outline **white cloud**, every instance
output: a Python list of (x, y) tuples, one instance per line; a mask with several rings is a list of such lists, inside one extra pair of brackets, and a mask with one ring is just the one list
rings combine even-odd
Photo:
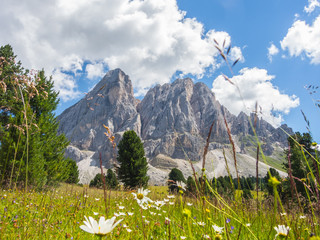
[(238, 86), (242, 94), (240, 95), (235, 85), (233, 85), (224, 79), (222, 75), (218, 76), (213, 82), (212, 89), (218, 101), (228, 109), (233, 114), (237, 115), (242, 111), (248, 114), (254, 111), (256, 102), (261, 107), (262, 117), (274, 126), (279, 126), (283, 120), (282, 114), (288, 114), (291, 108), (296, 108), (299, 104), (299, 99), (295, 96), (290, 96), (280, 92), (271, 82), (276, 76), (268, 75), (267, 70), (256, 68), (243, 68), (240, 72), (240, 74), (229, 79)]
[(303, 54), (310, 59), (311, 63), (316, 64), (320, 64), (320, 15), (314, 21), (312, 25), (308, 25), (305, 21), (298, 20), (294, 22), (291, 28), (290, 27), (287, 34), (281, 42), (281, 48), (284, 50), (288, 49), (290, 56), (304, 56)]
[(75, 80), (69, 75), (62, 72), (60, 71), (62, 70), (55, 70), (52, 76), (55, 81), (55, 83), (54, 87), (56, 91), (59, 91), (59, 95), (62, 100), (65, 101), (71, 100), (75, 98), (77, 98), (81, 96), (81, 91), (80, 93), (77, 89), (77, 86)]
[(230, 57), (231, 61), (235, 61), (239, 59), (239, 62), (244, 62), (244, 58), (242, 54), (242, 52), (240, 48), (241, 47), (232, 47), (230, 51)]
[(316, 7), (320, 7), (320, 2), (317, 0), (308, 0), (309, 5), (304, 7), (304, 11), (308, 13), (309, 13), (313, 12)]
[(88, 64), (86, 67), (87, 76), (89, 79), (93, 79), (98, 77), (102, 77), (105, 73), (104, 72), (104, 67), (103, 63), (97, 63), (93, 64)]
[[(120, 68), (126, 72), (131, 78), (138, 94), (157, 83), (163, 84), (170, 81), (170, 77), (177, 71), (181, 71), (183, 75), (190, 74), (201, 77), (208, 68), (214, 70), (219, 66), (216, 59), (219, 53), (214, 46), (214, 38), (221, 44), (226, 38), (226, 46), (230, 45), (231, 39), (228, 33), (210, 30), (206, 33), (202, 24), (195, 19), (186, 17), (184, 12), (178, 9), (176, 0), (131, 0), (97, 0), (89, 1), (67, 0), (43, 1), (31, 0), (27, 1), (19, 0), (14, 1), (4, 0), (1, 2), (0, 21), (4, 23), (0, 29), (0, 45), (10, 43), (26, 68), (44, 69), (50, 74), (55, 70), (56, 72), (71, 71), (75, 73), (83, 67), (84, 60), (96, 63), (103, 58), (103, 64), (111, 69)], [(62, 87), (61, 95), (64, 99), (78, 96), (77, 85), (74, 80), (72, 85), (63, 85), (64, 79), (54, 74), (56, 89)], [(94, 68), (89, 66), (86, 70), (89, 78), (100, 74), (99, 65)], [(234, 46), (231, 51), (231, 57), (243, 59), (241, 48)], [(70, 76), (66, 76), (66, 81), (70, 81)]]
[(270, 46), (268, 49), (268, 58), (271, 63), (272, 61), (272, 57), (278, 54), (279, 52), (279, 50), (272, 42)]

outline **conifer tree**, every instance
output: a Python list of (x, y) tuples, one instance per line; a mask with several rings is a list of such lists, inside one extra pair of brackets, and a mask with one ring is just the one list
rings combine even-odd
[(29, 71), (22, 68), (20, 62), (16, 62), (16, 58), (10, 44), (0, 48), (0, 157), (0, 178), (1, 184), (24, 183), (40, 188), (45, 185), (61, 181), (67, 181), (71, 174), (71, 169), (77, 174), (77, 166), (64, 158), (64, 152), (68, 142), (64, 135), (57, 135), (58, 123), (54, 113), (59, 101), (58, 94), (53, 88), (53, 82), (51, 78), (47, 79), (43, 71)]
[(138, 135), (132, 130), (125, 132), (121, 140), (118, 145), (118, 153), (117, 160), (120, 165), (118, 169), (118, 176), (119, 180), (123, 183), (125, 188), (130, 188), (143, 187), (147, 186), (149, 178), (147, 175), (148, 166), (147, 168), (147, 161), (145, 157), (145, 154), (142, 142)]

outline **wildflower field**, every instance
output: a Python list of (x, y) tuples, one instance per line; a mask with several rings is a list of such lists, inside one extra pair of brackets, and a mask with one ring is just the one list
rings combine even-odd
[(187, 197), (182, 190), (177, 195), (169, 195), (166, 187), (151, 187), (147, 190), (138, 189), (138, 191), (109, 191), (105, 200), (103, 191), (98, 189), (64, 184), (57, 188), (41, 192), (12, 190), (0, 190), (0, 239), (128, 239), (319, 239), (311, 236), (320, 234), (319, 219), (314, 215), (302, 214), (296, 209), (290, 212), (281, 212), (268, 201), (246, 200), (225, 201), (217, 195), (211, 198), (202, 197), (198, 198)]
[[(289, 148), (285, 150), (286, 161), (283, 167), (287, 174), (286, 178), (280, 178), (275, 169), (268, 169), (263, 190), (258, 171), (259, 160), (268, 164), (267, 157), (263, 154), (261, 140), (256, 133), (257, 103), (254, 119), (248, 118), (251, 126), (256, 144), (256, 184), (248, 188), (243, 187), (250, 182), (242, 183), (237, 168), (236, 147), (225, 116), (223, 118), (229, 139), (237, 177), (233, 180), (225, 157), (228, 174), (224, 185), (217, 179), (208, 180), (206, 176), (205, 164), (210, 142), (210, 136), (215, 122), (212, 123), (204, 149), (201, 173), (196, 173), (190, 159), (188, 158), (194, 174), (188, 177), (187, 184), (195, 182), (186, 188), (183, 178), (169, 181), (176, 191), (169, 191), (170, 186), (141, 188), (138, 186), (148, 186), (147, 162), (140, 138), (133, 131), (120, 141), (118, 148), (118, 156), (113, 159), (119, 161), (118, 176), (125, 188), (121, 190), (108, 190), (105, 178), (101, 177), (101, 184), (104, 190), (92, 187), (77, 185), (79, 174), (76, 162), (64, 156), (65, 149), (69, 143), (64, 135), (58, 135), (58, 120), (52, 112), (58, 104), (57, 94), (53, 89), (52, 80), (46, 78), (43, 72), (25, 73), (19, 64), (15, 62), (11, 46), (0, 47), (0, 72), (3, 76), (1, 82), (1, 105), (6, 106), (0, 111), (1, 123), (0, 150), (0, 240), (11, 239), (142, 239), (208, 239), (247, 240), (282, 239), (313, 240), (320, 239), (319, 219), (320, 209), (320, 164), (319, 157), (320, 145), (312, 141), (310, 133), (288, 135)], [(217, 44), (216, 48), (231, 70), (238, 60), (231, 65), (228, 61), (229, 48), (226, 53)], [(108, 127), (103, 125), (106, 130), (105, 135), (115, 151), (115, 138)], [(100, 155), (101, 176), (104, 176), (101, 152)], [(111, 180), (115, 175), (110, 168), (109, 175)], [(232, 84), (235, 84), (227, 76), (223, 77)]]

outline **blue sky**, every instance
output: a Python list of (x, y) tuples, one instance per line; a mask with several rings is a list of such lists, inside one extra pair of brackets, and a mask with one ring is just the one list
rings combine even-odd
[[(261, 116), (275, 126), (286, 123), (295, 131), (306, 132), (306, 124), (301, 113), (302, 109), (309, 121), (314, 140), (320, 142), (320, 132), (318, 126), (320, 111), (314, 104), (320, 97), (318, 91), (312, 95), (303, 87), (311, 85), (319, 85), (320, 75), (320, 0), (270, 0), (266, 1), (222, 0), (92, 0), (50, 0), (45, 1), (33, 0), (3, 0), (0, 15), (0, 45), (11, 44), (16, 54), (26, 68), (40, 69), (44, 68), (47, 74), (52, 76), (61, 99), (57, 112), (58, 114), (79, 100), (101, 79), (108, 69), (120, 68), (128, 74), (133, 82), (136, 97), (142, 98), (150, 87), (172, 81), (178, 77), (191, 77), (196, 82), (205, 82), (215, 94), (217, 99), (234, 114), (244, 111), (250, 114), (257, 100)], [(231, 73), (215, 48), (215, 39), (221, 47), (225, 40), (225, 51), (231, 45), (229, 61), (240, 60)], [(228, 76), (240, 90), (225, 80), (222, 74)]]

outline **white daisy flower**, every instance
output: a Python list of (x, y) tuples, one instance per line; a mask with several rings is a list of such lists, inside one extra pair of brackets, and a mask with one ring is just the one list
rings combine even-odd
[(132, 193), (137, 201), (138, 204), (141, 205), (146, 204), (144, 203), (148, 204), (149, 202), (153, 202), (149, 197), (148, 199), (147, 195), (150, 191), (151, 190), (140, 188), (137, 191), (137, 193)]
[(221, 234), (224, 228), (225, 227), (220, 227), (216, 225), (212, 225), (213, 228), (216, 233), (217, 234)]
[(287, 237), (289, 233), (290, 229), (290, 227), (283, 225), (279, 225), (276, 227), (273, 228), (275, 229), (277, 233), (275, 237), (279, 236), (283, 237)]
[(154, 203), (157, 209), (160, 210), (157, 208), (163, 207), (161, 206), (165, 205), (165, 202), (163, 201), (155, 201)]
[(146, 205), (140, 205), (141, 208), (145, 210), (149, 209), (148, 208), (148, 206)]
[(185, 183), (181, 181), (177, 181), (176, 184), (177, 185), (179, 189), (184, 189), (182, 190), (186, 191), (186, 187), (185, 189), (186, 185)]
[(105, 218), (100, 216), (99, 223), (94, 219), (91, 217), (89, 217), (89, 221), (85, 215), (86, 222), (85, 220), (84, 223), (86, 225), (81, 225), (80, 228), (85, 231), (89, 233), (101, 236), (105, 235), (111, 232), (123, 219), (120, 220), (115, 223), (114, 222), (116, 218), (117, 217), (113, 217), (110, 219), (105, 220)]
[(313, 142), (310, 148), (314, 150), (320, 151), (320, 145), (314, 142), (314, 144)]

